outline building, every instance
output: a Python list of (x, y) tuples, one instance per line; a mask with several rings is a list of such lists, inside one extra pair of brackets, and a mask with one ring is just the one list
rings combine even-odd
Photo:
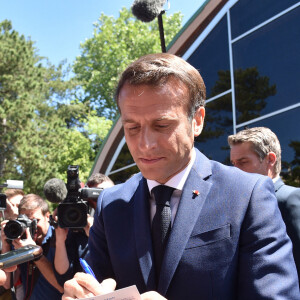
[[(206, 107), (207, 115), (203, 132), (195, 141), (195, 146), (210, 158), (229, 165), (229, 149), (227, 143), (227, 136), (247, 127), (262, 126), (268, 127), (277, 134), (282, 146), (283, 172), (288, 173), (295, 168), (299, 168), (300, 154), (300, 42), (300, 1), (284, 0), (207, 0), (199, 9), (182, 29), (168, 48), (168, 52), (181, 56), (199, 70), (205, 82), (207, 89), (207, 101)], [(138, 170), (127, 148), (123, 134), (120, 120), (118, 120), (100, 151), (92, 172), (101, 172), (107, 174), (116, 182), (123, 182)]]

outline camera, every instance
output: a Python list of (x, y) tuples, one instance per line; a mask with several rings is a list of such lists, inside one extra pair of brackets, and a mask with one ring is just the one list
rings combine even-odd
[[(23, 181), (15, 180), (7, 180), (6, 183), (0, 184), (0, 189), (4, 188), (17, 189), (23, 189)], [(5, 210), (6, 208), (6, 202), (7, 198), (5, 194), (1, 193), (0, 194), (0, 210)]]
[[(103, 189), (97, 188), (89, 188), (87, 187), (81, 188), (81, 184), (79, 178), (79, 165), (69, 165), (67, 171), (67, 195), (65, 199), (59, 204), (57, 208), (58, 224), (61, 228), (68, 228), (76, 230), (82, 228), (84, 228), (87, 224), (88, 204), (88, 200), (98, 201), (97, 200), (100, 194)], [(55, 227), (53, 220), (49, 223)]]
[(5, 226), (4, 231), (5, 234), (8, 240), (13, 240), (21, 236), (21, 239), (26, 239), (26, 235), (25, 231), (28, 227), (30, 232), (32, 238), (33, 238), (37, 228), (37, 220), (35, 219), (31, 220), (25, 215), (20, 214), (17, 218), (18, 219), (8, 221)]
[(68, 228), (77, 229), (85, 227), (87, 224), (88, 202), (82, 199), (81, 194), (81, 186), (79, 178), (79, 165), (69, 165), (67, 171), (67, 194), (66, 198), (63, 202), (59, 204), (57, 209), (58, 221), (58, 225), (62, 228)]
[(5, 194), (0, 193), (0, 210), (5, 210), (6, 208), (6, 200), (7, 198)]

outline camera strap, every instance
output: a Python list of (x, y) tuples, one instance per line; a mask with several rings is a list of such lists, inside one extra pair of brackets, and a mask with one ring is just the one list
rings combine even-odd
[(29, 261), (27, 264), (27, 268), (26, 285), (26, 289), (25, 293), (24, 300), (29, 300), (30, 298), (34, 287), (40, 274), (40, 272), (39, 270), (32, 261)]
[[(25, 293), (24, 300), (29, 300), (30, 298), (36, 283), (41, 273), (37, 266), (35, 265), (34, 261), (29, 261), (27, 264), (27, 268), (26, 285), (26, 289)], [(43, 254), (46, 258), (50, 247), (50, 245), (51, 239), (49, 239), (46, 243), (42, 245), (43, 250)]]

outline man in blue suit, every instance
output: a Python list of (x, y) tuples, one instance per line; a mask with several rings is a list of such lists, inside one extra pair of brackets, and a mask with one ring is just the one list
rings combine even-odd
[(268, 176), (273, 180), (275, 191), (282, 217), (286, 225), (287, 234), (288, 234), (293, 244), (293, 253), (298, 273), (299, 276), (300, 272), (300, 188), (286, 185), (279, 176), (281, 171), (281, 147), (277, 136), (269, 128), (263, 127), (255, 127), (243, 130), (234, 135), (229, 135), (228, 140), (231, 150), (230, 154), (232, 163), (239, 168), (247, 172), (253, 173), (257, 173)]
[[(135, 175), (123, 184), (104, 190), (99, 197), (94, 222), (89, 238), (90, 262), (98, 281), (113, 278), (99, 285), (90, 275), (79, 273), (65, 284), (64, 300), (76, 299), (105, 293), (113, 289), (115, 282), (118, 289), (136, 284), (142, 299), (244, 299), (300, 299), (296, 269), (292, 254), (292, 247), (284, 226), (276, 200), (272, 181), (264, 176), (246, 173), (210, 160), (194, 148), (194, 137), (201, 134), (205, 115), (205, 86), (198, 71), (181, 58), (166, 53), (147, 55), (132, 63), (122, 74), (116, 92), (116, 98), (121, 115), (127, 144), (132, 155), (141, 172)], [(156, 232), (150, 232), (161, 209), (157, 202), (160, 195), (154, 193), (158, 184), (174, 188), (170, 199), (165, 206), (169, 209), (171, 229), (162, 251), (163, 255), (161, 266), (157, 267), (158, 253), (154, 244)]]

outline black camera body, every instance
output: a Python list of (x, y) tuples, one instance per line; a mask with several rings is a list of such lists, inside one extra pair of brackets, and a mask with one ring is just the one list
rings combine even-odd
[(5, 210), (6, 208), (6, 204), (7, 196), (5, 194), (1, 193), (0, 194), (0, 210)]
[(58, 221), (58, 225), (62, 228), (66, 228), (77, 229), (84, 228), (87, 224), (88, 202), (82, 199), (81, 194), (81, 186), (79, 178), (79, 165), (69, 165), (67, 172), (67, 194), (66, 198), (63, 202), (58, 205), (57, 211)]
[(37, 220), (35, 219), (31, 220), (25, 215), (22, 214), (17, 217), (17, 219), (8, 221), (5, 226), (4, 230), (5, 236), (6, 234), (7, 239), (12, 240), (17, 239), (15, 238), (21, 237), (21, 239), (26, 239), (26, 235), (25, 231), (28, 227), (30, 232), (32, 238), (33, 238), (36, 232), (37, 228)]

